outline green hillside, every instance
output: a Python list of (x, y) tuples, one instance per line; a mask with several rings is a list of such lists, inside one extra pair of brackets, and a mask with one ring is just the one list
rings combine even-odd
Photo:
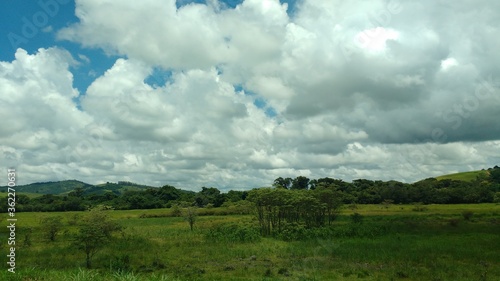
[[(137, 191), (156, 187), (136, 184), (134, 183), (121, 181), (117, 183), (108, 183), (97, 185), (93, 185), (75, 180), (64, 180), (66, 181), (33, 183), (26, 185), (18, 185), (15, 191), (19, 194), (26, 194), (30, 197), (36, 197), (36, 195), (50, 194), (57, 195), (66, 195), (78, 188), (82, 189), (84, 195), (93, 194), (103, 194), (107, 192), (112, 192), (118, 195), (122, 194), (127, 191)], [(0, 189), (3, 190), (7, 190), (6, 185)]]
[[(48, 182), (41, 182), (24, 185), (20, 185), (16, 186), (16, 192), (19, 194), (23, 193), (31, 198), (46, 194), (61, 195), (67, 195), (76, 189), (80, 189), (83, 191), (83, 195), (96, 194), (100, 195), (109, 192), (120, 195), (128, 191), (143, 191), (152, 188), (159, 188), (156, 187), (138, 184), (126, 181), (119, 181), (116, 183), (107, 182), (102, 184), (94, 185), (76, 180), (64, 180), (66, 181)], [(490, 176), (490, 171), (495, 171), (500, 168), (496, 166), (493, 168), (485, 169), (474, 171), (463, 172), (444, 175), (436, 177), (434, 178), (438, 180), (455, 180), (469, 182), (476, 180), (478, 178), (488, 180)], [(0, 192), (7, 190), (7, 186), (0, 187)]]
[(112, 183), (108, 182), (104, 184), (101, 184), (93, 186), (85, 190), (84, 194), (103, 194), (107, 192), (112, 192), (116, 194), (122, 194), (127, 191), (140, 191), (151, 188), (157, 188), (155, 187), (150, 186), (135, 184), (135, 183), (119, 181), (118, 183)]
[(26, 185), (19, 185), (15, 188), (17, 192), (21, 192), (41, 194), (53, 194), (55, 195), (70, 192), (77, 188), (86, 189), (93, 186), (91, 185), (80, 181), (74, 180), (64, 180), (66, 181), (48, 182), (44, 182), (34, 183)]
[(487, 178), (489, 174), (490, 173), (486, 170), (476, 170), (478, 171), (473, 171), (456, 173), (452, 174), (444, 175), (436, 177), (437, 180), (443, 180), (447, 179), (454, 180), (466, 181), (468, 182), (476, 180), (479, 177), (483, 178)]
[[(24, 195), (31, 199), (36, 198), (44, 195), (39, 193), (21, 192), (17, 192), (16, 190), (16, 196), (18, 197), (22, 195)], [(0, 192), (3, 195), (1, 196), (5, 196), (7, 192), (7, 189), (2, 189)]]

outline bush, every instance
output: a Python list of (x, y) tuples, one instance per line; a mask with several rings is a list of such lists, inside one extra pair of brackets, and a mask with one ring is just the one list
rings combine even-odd
[(110, 263), (110, 269), (114, 271), (122, 271), (120, 272), (126, 271), (130, 271), (130, 259), (129, 255), (122, 255), (113, 257)]
[(172, 217), (172, 214), (165, 213), (157, 214), (148, 214), (144, 213), (140, 215), (139, 214), (139, 218), (159, 218), (168, 217)]
[(24, 235), (23, 245), (27, 247), (30, 247), (32, 244), (31, 237), (31, 233), (32, 235), (33, 229), (29, 227), (26, 230), (25, 237)]
[(182, 215), (182, 211), (179, 205), (177, 204), (176, 204), (172, 206), (171, 210), (172, 210), (171, 212), (172, 216), (177, 217), (181, 217)]
[(358, 213), (355, 213), (351, 215), (351, 221), (356, 224), (361, 224), (363, 221), (363, 217), (362, 215)]
[(53, 217), (49, 217), (42, 219), (41, 226), (44, 232), (44, 234), (45, 238), (52, 242), (55, 241), (56, 237), (59, 233), (61, 231), (62, 217), (60, 216), (57, 216)]
[(311, 232), (306, 230), (304, 226), (296, 223), (290, 223), (283, 226), (282, 227), (281, 232), (276, 235), (278, 239), (280, 239), (286, 241), (304, 240), (309, 238)]
[(188, 223), (190, 227), (190, 230), (193, 231), (194, 225), (197, 219), (198, 213), (196, 208), (194, 207), (187, 207), (184, 213), (184, 218)]
[(226, 243), (231, 242), (255, 242), (260, 241), (260, 236), (259, 229), (248, 225), (234, 224), (222, 224), (224, 225), (219, 225), (208, 230), (205, 234), (205, 240), (212, 242), (222, 242)]
[(457, 227), (459, 223), (459, 219), (451, 219), (447, 221), (449, 222), (448, 223), (450, 226)]
[(74, 214), (72, 215), (67, 218), (67, 221), (68, 225), (73, 226), (77, 225), (80, 220), (80, 215), (76, 214)]
[(90, 270), (92, 259), (95, 254), (108, 244), (112, 239), (112, 233), (122, 230), (122, 227), (110, 219), (109, 215), (101, 208), (94, 208), (83, 217), (78, 227), (78, 232), (74, 238), (73, 244), (77, 248), (85, 253), (86, 259), (86, 267)]
[(387, 225), (355, 224), (351, 224), (349, 225), (345, 225), (337, 227), (333, 229), (332, 237), (343, 238), (351, 238), (355, 237), (362, 238), (372, 238), (384, 235), (388, 233), (390, 229)]
[(473, 212), (468, 210), (463, 212), (462, 211), (462, 215), (464, 219), (464, 220), (469, 221), (470, 221), (473, 215)]
[(416, 203), (414, 207), (413, 206), (412, 211), (420, 212), (427, 211), (428, 209), (427, 207), (422, 204), (424, 203)]
[(372, 238), (384, 235), (390, 232), (391, 228), (387, 225), (373, 224), (369, 224), (351, 223), (353, 224), (348, 224), (336, 226), (330, 226), (306, 229), (303, 225), (293, 224), (288, 224), (283, 227), (281, 233), (277, 234), (276, 238), (286, 241), (298, 241), (322, 239), (343, 238), (351, 238), (355, 237), (364, 238)]

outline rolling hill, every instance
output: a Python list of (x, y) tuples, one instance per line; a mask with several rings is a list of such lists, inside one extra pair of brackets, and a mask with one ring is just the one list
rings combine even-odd
[[(111, 192), (115, 194), (120, 195), (127, 191), (139, 191), (157, 187), (143, 185), (125, 181), (120, 181), (117, 183), (112, 183), (108, 182), (103, 184), (93, 185), (76, 180), (63, 180), (65, 181), (49, 182), (41, 182), (24, 185), (20, 185), (16, 187), (16, 192), (20, 194), (24, 194), (30, 197), (36, 197), (45, 194), (62, 195), (66, 195), (76, 189), (81, 187), (84, 195), (93, 194), (103, 194), (107, 192)], [(475, 180), (479, 177), (486, 179), (489, 177), (490, 171), (492, 169), (497, 169), (498, 165), (493, 168), (449, 174), (435, 177), (438, 180), (456, 180), (470, 182)], [(7, 190), (7, 186), (0, 187), (1, 192), (5, 192)]]
[(436, 177), (437, 180), (444, 180), (448, 179), (453, 180), (467, 181), (468, 182), (476, 180), (478, 176), (486, 178), (489, 174), (489, 170), (479, 170), (475, 171), (472, 171), (456, 173), (444, 175)]
[[(90, 194), (102, 194), (108, 192), (112, 192), (118, 195), (127, 191), (142, 190), (150, 188), (157, 188), (151, 186), (141, 185), (129, 182), (121, 181), (117, 183), (112, 183), (108, 182), (103, 184), (93, 185), (75, 180), (65, 180), (65, 181), (33, 183), (26, 185), (18, 185), (16, 188), (16, 192), (22, 194), (29, 194), (33, 196), (46, 194), (61, 195), (65, 195), (78, 188), (82, 188), (85, 195)], [(3, 190), (7, 190), (6, 185), (0, 189)]]

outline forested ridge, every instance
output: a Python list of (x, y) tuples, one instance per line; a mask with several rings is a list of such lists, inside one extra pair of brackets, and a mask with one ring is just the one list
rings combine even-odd
[[(274, 180), (271, 187), (254, 189), (249, 191), (239, 191), (231, 190), (225, 193), (214, 187), (204, 187), (198, 192), (182, 190), (170, 185), (166, 185), (159, 188), (149, 187), (128, 182), (108, 183), (103, 186), (95, 186), (75, 181), (70, 181), (77, 186), (72, 191), (59, 194), (45, 194), (34, 197), (23, 194), (16, 194), (16, 208), (17, 212), (28, 211), (77, 211), (89, 209), (98, 205), (102, 205), (114, 209), (145, 209), (168, 208), (175, 206), (218, 207), (236, 205), (244, 205), (250, 202), (259, 204), (261, 197), (267, 193), (278, 202), (286, 200), (307, 206), (321, 205), (321, 212), (332, 212), (335, 206), (341, 204), (409, 204), (413, 203), (430, 204), (488, 203), (495, 202), (500, 202), (500, 168), (496, 166), (471, 181), (429, 178), (413, 183), (404, 183), (396, 181), (386, 181), (359, 179), (348, 182), (338, 179), (328, 177), (317, 179), (310, 179), (301, 175), (293, 179), (280, 177)], [(314, 218), (306, 218), (307, 223), (314, 223)], [(289, 211), (289, 216), (281, 214), (289, 220), (293, 220)], [(295, 214), (296, 219), (300, 219), (300, 214)], [(329, 220), (333, 214), (325, 215)], [(31, 184), (32, 188), (38, 184)], [(18, 191), (23, 190), (19, 186)], [(285, 212), (285, 208), (280, 211)]]

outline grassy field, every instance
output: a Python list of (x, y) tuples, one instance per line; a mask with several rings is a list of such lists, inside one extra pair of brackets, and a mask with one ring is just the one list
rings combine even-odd
[(474, 181), (479, 176), (486, 176), (489, 174), (488, 171), (484, 170), (480, 170), (476, 171), (473, 171), (457, 173), (439, 176), (435, 179), (442, 180), (448, 179), (453, 180), (458, 180), (470, 182), (470, 181)]
[[(234, 239), (234, 233), (215, 231), (222, 225), (232, 224), (251, 228), (256, 224), (253, 215), (199, 216), (192, 232), (182, 217), (170, 217), (170, 209), (119, 211), (109, 211), (110, 216), (125, 229), (95, 256), (92, 270), (85, 269), (84, 253), (71, 246), (77, 223), (83, 212), (50, 213), (18, 213), (16, 228), (16, 274), (7, 272), (7, 266), (0, 274), (0, 280), (304, 280), (500, 280), (500, 206), (496, 204), (474, 204), (470, 205), (427, 205), (423, 206), (407, 205), (348, 205), (331, 227), (319, 230), (300, 232), (297, 239), (282, 237), (255, 238), (246, 236), (241, 239)], [(44, 238), (42, 220), (48, 216), (62, 216), (62, 231), (53, 243)], [(2, 255), (6, 260), (7, 248), (7, 229), (3, 226), (0, 232)], [(362, 219), (356, 222), (351, 218), (353, 213), (359, 213)], [(224, 213), (224, 209), (212, 209), (214, 213)]]

